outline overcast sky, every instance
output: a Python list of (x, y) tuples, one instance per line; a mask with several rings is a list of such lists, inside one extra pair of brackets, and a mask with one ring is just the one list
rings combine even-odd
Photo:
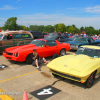
[(91, 26), (95, 28), (96, 29), (100, 29), (100, 0), (1, 0), (0, 5), (0, 27), (4, 26), (4, 24), (7, 20), (8, 18), (13, 17), (17, 17), (17, 24), (22, 25), (28, 26), (31, 25), (54, 25), (60, 23), (64, 23), (66, 26), (74, 24), (79, 28), (83, 26), (83, 27), (87, 26), (85, 27)]

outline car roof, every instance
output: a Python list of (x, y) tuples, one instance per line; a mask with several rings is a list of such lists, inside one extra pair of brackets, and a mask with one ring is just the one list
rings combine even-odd
[(82, 47), (94, 49), (100, 49), (100, 46), (96, 46), (88, 45), (82, 45), (84, 46), (80, 46)]
[(32, 38), (33, 38), (32, 34), (30, 32), (26, 31), (3, 31), (5, 32), (0, 32), (0, 33), (4, 35), (9, 34), (17, 34), (15, 33), (20, 34), (21, 33), (26, 34), (30, 34)]

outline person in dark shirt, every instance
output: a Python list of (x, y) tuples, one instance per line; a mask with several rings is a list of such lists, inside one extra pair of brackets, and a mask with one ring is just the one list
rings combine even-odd
[(32, 65), (37, 67), (37, 68), (40, 72), (41, 70), (39, 66), (40, 64), (45, 63), (47, 64), (48, 63), (45, 58), (40, 58), (37, 52), (36, 53), (36, 49), (33, 49), (33, 53), (32, 58), (33, 62)]

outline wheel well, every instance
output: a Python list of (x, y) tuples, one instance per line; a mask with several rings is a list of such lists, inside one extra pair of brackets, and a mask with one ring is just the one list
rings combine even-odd
[(32, 62), (32, 57), (30, 60), (27, 58), (30, 58), (32, 53), (31, 53), (27, 55), (25, 61), (27, 62), (25, 63), (31, 64)]
[(61, 52), (61, 50), (65, 50), (66, 51), (65, 47), (64, 49), (63, 47), (60, 51), (59, 56)]
[(33, 53), (29, 53), (26, 57), (27, 60), (27, 57), (31, 54)]
[(95, 70), (94, 72), (96, 75), (97, 71), (97, 70)]
[(60, 50), (60, 51), (64, 49), (65, 50), (67, 49), (63, 48)]

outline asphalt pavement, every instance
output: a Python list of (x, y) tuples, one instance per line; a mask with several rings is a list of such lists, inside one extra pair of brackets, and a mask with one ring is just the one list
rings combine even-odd
[[(0, 65), (3, 64), (7, 65), (9, 67), (0, 70), (0, 90), (1, 88), (4, 92), (15, 100), (22, 100), (24, 92), (25, 91), (26, 91), (28, 96), (29, 100), (65, 100), (99, 100), (100, 98), (100, 94), (99, 96), (100, 90), (100, 78), (95, 80), (95, 83), (93, 87), (91, 88), (85, 88), (84, 84), (83, 84), (66, 79), (60, 78), (62, 77), (54, 78), (52, 74), (46, 66), (46, 64), (42, 64), (41, 66), (41, 70), (43, 71), (38, 71), (37, 68), (31, 65), (29, 65), (24, 62), (20, 62), (10, 61), (5, 58), (1, 55), (0, 56)], [(47, 57), (49, 58), (46, 58), (49, 63), (52, 59), (52, 57)], [(74, 54), (74, 50), (73, 52), (67, 52), (67, 54)]]

